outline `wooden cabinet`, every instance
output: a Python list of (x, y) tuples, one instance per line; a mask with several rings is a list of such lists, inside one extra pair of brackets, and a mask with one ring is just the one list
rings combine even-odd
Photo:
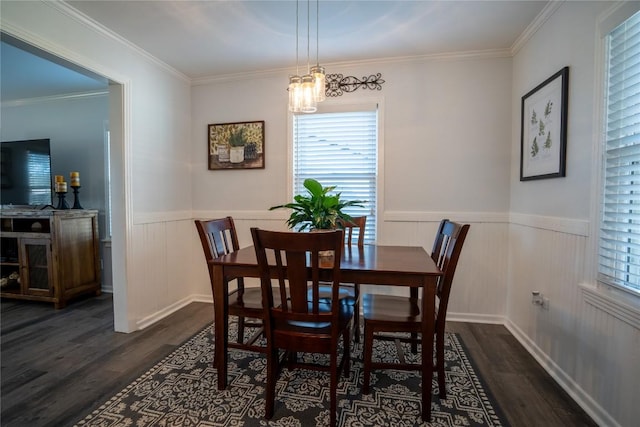
[(97, 210), (53, 210), (3, 209), (0, 213), (0, 297), (54, 302), (56, 308), (63, 308), (69, 299), (86, 294), (99, 295), (101, 288)]

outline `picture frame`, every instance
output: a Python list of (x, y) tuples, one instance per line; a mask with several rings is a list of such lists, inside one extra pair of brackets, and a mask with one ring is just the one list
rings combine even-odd
[(249, 121), (243, 122), (209, 124), (207, 131), (207, 158), (208, 170), (253, 169), (265, 169), (265, 121)]
[(522, 97), (521, 114), (521, 146), (520, 181), (534, 180), (561, 177), (566, 177), (566, 148), (568, 105), (568, 87), (569, 67), (564, 67)]

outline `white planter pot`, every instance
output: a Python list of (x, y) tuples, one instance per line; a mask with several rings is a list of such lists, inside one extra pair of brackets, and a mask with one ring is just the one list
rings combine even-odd
[(230, 162), (233, 163), (240, 163), (244, 161), (244, 146), (241, 146), (237, 147), (231, 147), (230, 152)]

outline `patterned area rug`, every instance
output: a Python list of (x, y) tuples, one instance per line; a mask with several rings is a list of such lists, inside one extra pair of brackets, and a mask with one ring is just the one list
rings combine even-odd
[[(130, 385), (79, 422), (77, 426), (185, 427), (226, 426), (326, 426), (329, 420), (328, 372), (297, 370), (290, 372), (284, 368), (278, 386), (273, 420), (264, 419), (264, 390), (266, 367), (264, 355), (234, 349), (230, 351), (228, 377), (229, 385), (225, 391), (217, 391), (217, 375), (212, 366), (213, 350), (213, 333), (210, 325), (189, 340)], [(338, 387), (338, 425), (351, 427), (380, 426), (506, 426), (505, 419), (468, 358), (458, 335), (446, 333), (446, 371), (447, 399), (439, 400), (436, 377), (433, 382), (432, 421), (427, 424), (421, 421), (420, 376), (418, 372), (379, 370), (371, 372), (371, 395), (361, 395), (363, 369), (362, 358), (362, 343), (354, 344), (352, 350), (351, 378), (342, 377)], [(394, 343), (375, 341), (374, 358), (391, 360), (395, 358)], [(235, 323), (230, 323), (230, 328), (233, 335)]]

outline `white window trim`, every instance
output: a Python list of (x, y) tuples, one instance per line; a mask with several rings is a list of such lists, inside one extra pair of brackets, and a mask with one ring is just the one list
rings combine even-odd
[[(376, 217), (377, 217), (375, 234), (376, 238), (376, 242), (380, 241), (380, 236), (381, 226), (383, 222), (384, 204), (384, 157), (384, 97), (366, 97), (351, 101), (347, 99), (337, 99), (329, 98), (318, 105), (317, 113), (325, 113), (345, 111), (356, 111), (360, 109), (366, 109), (377, 103), (378, 117), (378, 136), (377, 147), (378, 151), (377, 174), (377, 206)], [(287, 163), (287, 198), (293, 193), (293, 113), (289, 112), (287, 118), (287, 132), (288, 144)], [(348, 92), (345, 96), (349, 96)]]
[[(640, 297), (635, 292), (616, 286), (598, 281), (598, 267), (600, 224), (602, 197), (601, 185), (602, 177), (603, 143), (606, 125), (604, 115), (605, 107), (606, 45), (606, 37), (609, 32), (640, 9), (640, 2), (626, 2), (616, 4), (606, 11), (598, 18), (594, 46), (594, 78), (593, 121), (594, 125), (592, 142), (593, 146), (591, 193), (595, 195), (590, 211), (590, 227), (585, 256), (584, 272), (585, 282), (581, 286), (585, 300), (589, 303), (618, 318), (633, 318), (632, 325), (636, 325), (640, 316)], [(601, 303), (606, 300), (606, 304)]]

